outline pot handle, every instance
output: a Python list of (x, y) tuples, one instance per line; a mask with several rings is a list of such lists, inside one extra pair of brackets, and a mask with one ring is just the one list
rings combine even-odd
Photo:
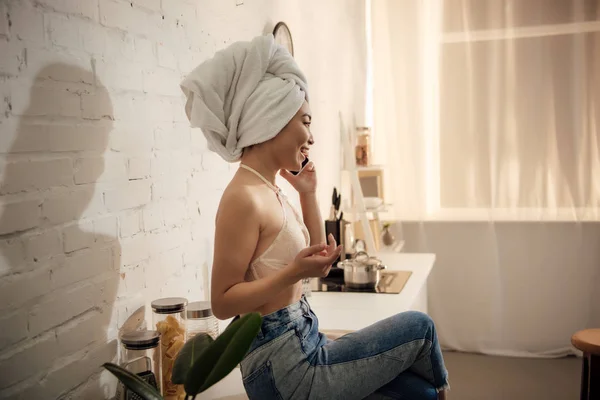
[(358, 259), (360, 257), (367, 258), (368, 260), (369, 256), (368, 253), (365, 251), (359, 251), (354, 254), (353, 259)]
[(364, 240), (362, 239), (355, 239), (353, 246), (353, 250), (356, 252), (365, 252), (366, 246), (366, 244)]

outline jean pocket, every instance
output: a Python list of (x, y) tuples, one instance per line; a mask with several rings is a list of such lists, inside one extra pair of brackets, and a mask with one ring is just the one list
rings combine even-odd
[(306, 313), (296, 324), (298, 335), (303, 343), (311, 339), (312, 336), (318, 333), (318, 329), (316, 321), (316, 316), (311, 315), (310, 313)]
[(318, 343), (318, 325), (316, 317), (310, 314), (311, 313), (306, 313), (300, 318), (295, 322), (296, 335), (300, 344), (300, 347), (305, 355), (309, 355), (315, 350)]
[(257, 400), (283, 400), (283, 399), (276, 386), (272, 371), (272, 365), (270, 361), (267, 362), (248, 375), (243, 381), (244, 387), (250, 400), (256, 399)]

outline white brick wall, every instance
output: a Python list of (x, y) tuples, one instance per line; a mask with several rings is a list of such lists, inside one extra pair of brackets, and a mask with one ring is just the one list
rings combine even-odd
[(0, 5), (0, 35), (4, 36), (8, 36), (9, 32), (9, 23), (7, 6), (5, 2), (1, 2)]
[(150, 175), (151, 162), (149, 157), (140, 156), (142, 157), (129, 158), (128, 162), (127, 171), (129, 180), (134, 180), (148, 178)]
[(127, 32), (148, 36), (161, 18), (160, 14), (147, 11), (137, 7), (131, 7), (129, 2), (114, 0), (100, 0), (100, 20), (101, 24), (107, 27), (114, 28)]
[(63, 14), (68, 15), (82, 16), (97, 21), (98, 19), (98, 2), (93, 0), (84, 1), (76, 0), (37, 0), (37, 2), (51, 9)]
[(11, 26), (9, 30), (11, 39), (15, 38), (26, 42), (30, 42), (39, 45), (43, 45), (45, 41), (44, 26), (43, 21), (44, 15), (41, 9), (33, 7), (29, 2), (24, 2), (18, 7), (14, 7), (14, 4), (9, 4), (8, 10), (10, 16)]
[[(238, 7), (235, 0), (2, 0), (0, 8), (0, 246), (0, 398), (105, 398), (114, 387), (114, 379), (102, 372), (99, 365), (116, 357), (115, 337), (119, 327), (133, 311), (160, 296), (185, 295), (192, 301), (204, 299), (212, 256), (213, 220), (222, 191), (235, 170), (206, 149), (206, 141), (199, 131), (189, 129), (179, 85), (181, 78), (215, 51), (236, 40), (246, 40), (264, 32), (264, 27), (283, 19), (292, 27), (298, 60), (310, 80), (316, 138), (321, 147), (312, 158), (326, 166), (338, 161), (329, 151), (337, 146), (339, 109), (349, 118), (362, 111), (359, 87), (362, 81), (362, 0), (302, 1), (254, 0)], [(325, 208), (331, 184), (338, 179), (336, 168), (321, 168), (322, 200)]]
[(11, 233), (23, 231), (36, 227), (39, 223), (41, 215), (41, 201), (35, 200), (25, 200), (18, 202), (5, 204), (0, 206), (0, 213), (2, 216), (2, 222), (0, 225), (0, 234), (11, 234)]
[(73, 169), (71, 159), (63, 158), (63, 159), (40, 161), (23, 161), (8, 163), (4, 166), (7, 170), (11, 170), (11, 176), (7, 176), (2, 183), (0, 187), (0, 194), (5, 194), (48, 189), (58, 186), (67, 186), (72, 185), (73, 181), (72, 171)]

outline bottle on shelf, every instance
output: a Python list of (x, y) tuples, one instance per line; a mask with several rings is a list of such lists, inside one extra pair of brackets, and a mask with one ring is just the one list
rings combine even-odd
[(365, 167), (371, 164), (371, 151), (370, 136), (371, 132), (369, 127), (357, 127), (357, 142), (355, 148), (355, 153), (356, 165), (361, 167)]

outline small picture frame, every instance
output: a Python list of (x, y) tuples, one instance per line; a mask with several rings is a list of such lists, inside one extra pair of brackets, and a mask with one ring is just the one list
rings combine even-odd
[(383, 199), (384, 198), (383, 181), (383, 169), (372, 169), (362, 170), (358, 169), (358, 175), (363, 197), (375, 197)]

